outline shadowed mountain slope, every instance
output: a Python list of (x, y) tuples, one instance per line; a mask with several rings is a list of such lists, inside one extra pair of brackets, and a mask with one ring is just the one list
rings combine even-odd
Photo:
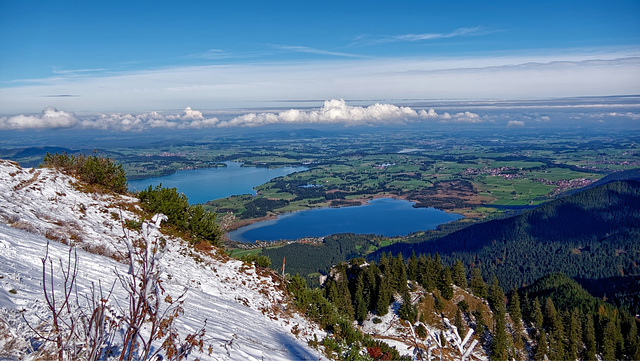
[(594, 279), (639, 273), (640, 255), (640, 181), (628, 180), (613, 182), (553, 201), (509, 218), (490, 221), (465, 228), (435, 240), (409, 244), (401, 242), (379, 250), (371, 256), (376, 259), (381, 252), (403, 253), (406, 258), (412, 253), (439, 254), (445, 263), (451, 263), (456, 259), (462, 259), (468, 266), (475, 267), (480, 266), (486, 279), (496, 275), (502, 286), (507, 289), (530, 283), (536, 279), (553, 272), (561, 272), (571, 277)]

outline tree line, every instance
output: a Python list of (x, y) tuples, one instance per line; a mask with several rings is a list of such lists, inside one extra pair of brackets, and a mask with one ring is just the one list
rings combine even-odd
[[(472, 326), (492, 360), (530, 359), (539, 360), (595, 360), (596, 356), (604, 360), (624, 359), (633, 360), (640, 359), (638, 321), (630, 314), (590, 295), (577, 283), (561, 273), (554, 273), (539, 279), (530, 286), (512, 290), (505, 294), (496, 277), (486, 283), (479, 266), (469, 269), (459, 260), (450, 266), (445, 265), (439, 255), (412, 254), (407, 261), (401, 256), (382, 253), (378, 262), (367, 262), (361, 258), (342, 263), (331, 269), (323, 288), (309, 291), (307, 295), (300, 295), (299, 289), (307, 287), (301, 276), (294, 276), (292, 283), (296, 289), (293, 293), (301, 305), (308, 305), (322, 300), (330, 305), (311, 307), (315, 319), (327, 321), (325, 317), (342, 317), (362, 324), (367, 318), (373, 317), (373, 322), (388, 313), (393, 302), (401, 299), (398, 316), (412, 324), (429, 319), (420, 302), (433, 304), (434, 311), (439, 313), (453, 301), (454, 285), (486, 301), (491, 311), (491, 317), (478, 306), (473, 306), (464, 298), (457, 297), (454, 324), (460, 331)], [(411, 292), (420, 289), (426, 292), (417, 303), (413, 300)], [(329, 308), (332, 316), (322, 315)], [(417, 327), (416, 332), (426, 332)]]

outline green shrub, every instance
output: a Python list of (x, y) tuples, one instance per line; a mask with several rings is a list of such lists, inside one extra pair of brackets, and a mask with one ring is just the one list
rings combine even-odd
[(189, 205), (187, 197), (183, 194), (178, 193), (176, 188), (165, 188), (160, 184), (154, 188), (150, 185), (147, 189), (139, 192), (138, 197), (146, 210), (152, 213), (162, 213), (168, 217), (167, 224), (173, 225), (183, 230), (187, 230), (187, 212)]
[(254, 263), (259, 267), (268, 268), (271, 264), (271, 259), (268, 257), (263, 255), (251, 254), (246, 254), (241, 257), (241, 261), (248, 263)]
[[(190, 232), (199, 238), (206, 241), (217, 244), (218, 240), (222, 234), (222, 233), (219, 227), (215, 222), (216, 214), (204, 210), (200, 204), (195, 206), (189, 206), (187, 210), (187, 218), (188, 228)], [(269, 258), (265, 256), (260, 256), (267, 259), (269, 264), (261, 267), (268, 267), (271, 262)], [(263, 264), (265, 260), (261, 260)]]
[(197, 239), (205, 240), (217, 246), (222, 233), (215, 220), (217, 214), (205, 211), (201, 205), (190, 206), (187, 198), (184, 194), (178, 193), (177, 188), (164, 188), (160, 184), (154, 188), (150, 186), (145, 190), (139, 192), (138, 196), (144, 208), (151, 213), (162, 213), (168, 217), (167, 224), (174, 226), (179, 230), (188, 232)]
[(108, 158), (99, 157), (94, 155), (88, 156), (80, 155), (74, 156), (63, 152), (59, 154), (54, 154), (46, 153), (41, 166), (55, 168), (65, 173), (70, 174), (91, 185), (99, 185), (111, 191), (118, 193), (123, 193), (127, 192), (127, 186), (126, 175), (121, 165)]

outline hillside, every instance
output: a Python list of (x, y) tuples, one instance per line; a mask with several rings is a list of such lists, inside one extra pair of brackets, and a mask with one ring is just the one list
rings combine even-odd
[[(99, 284), (105, 290), (113, 288), (111, 300), (122, 307), (128, 294), (116, 277), (128, 274), (128, 268), (121, 260), (126, 251), (123, 223), (127, 220), (137, 220), (137, 200), (131, 197), (83, 192), (75, 179), (51, 169), (23, 169), (13, 162), (0, 161), (0, 285), (0, 360), (31, 360), (39, 357), (36, 349), (42, 345), (22, 317), (32, 326), (41, 330), (48, 321), (48, 313), (42, 291), (43, 258), (47, 252), (54, 268), (53, 286), (59, 291), (64, 286), (58, 260), (67, 265), (70, 244), (76, 247), (78, 267), (76, 285), (80, 298), (90, 295), (90, 290)], [(279, 360), (322, 359), (322, 354), (308, 346), (308, 341), (325, 336), (318, 327), (293, 311), (277, 278), (273, 274), (227, 257), (219, 252), (198, 253), (179, 239), (159, 233), (150, 223), (155, 238), (166, 242), (157, 257), (164, 295), (171, 296), (175, 301), (186, 290), (183, 306), (184, 313), (176, 318), (175, 325), (181, 336), (196, 332), (205, 325), (204, 343), (212, 346), (212, 354), (197, 354), (202, 360)], [(139, 237), (139, 231), (129, 230), (132, 238)]]
[(402, 253), (406, 258), (413, 253), (439, 254), (445, 263), (452, 264), (455, 259), (462, 259), (467, 266), (480, 266), (486, 279), (490, 279), (490, 275), (495, 274), (504, 288), (508, 289), (529, 283), (552, 272), (561, 272), (571, 277), (580, 277), (586, 279), (595, 279), (640, 273), (640, 181), (627, 180), (613, 182), (553, 201), (510, 218), (490, 221), (465, 228), (435, 240), (410, 244), (398, 243), (379, 250), (373, 257), (378, 257), (381, 252)]

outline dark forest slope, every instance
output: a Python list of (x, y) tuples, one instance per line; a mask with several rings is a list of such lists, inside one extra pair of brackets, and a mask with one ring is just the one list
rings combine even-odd
[(571, 277), (594, 279), (639, 273), (640, 249), (640, 181), (627, 180), (613, 182), (547, 203), (537, 208), (509, 218), (491, 221), (471, 226), (435, 240), (412, 244), (400, 243), (382, 249), (374, 254), (373, 259), (381, 252), (402, 253), (407, 258), (412, 252), (430, 254), (439, 253), (444, 262), (451, 263), (457, 258), (461, 259), (469, 266), (481, 266), (486, 280), (494, 273), (503, 287), (507, 289), (530, 283), (534, 280), (553, 272), (561, 272)]

